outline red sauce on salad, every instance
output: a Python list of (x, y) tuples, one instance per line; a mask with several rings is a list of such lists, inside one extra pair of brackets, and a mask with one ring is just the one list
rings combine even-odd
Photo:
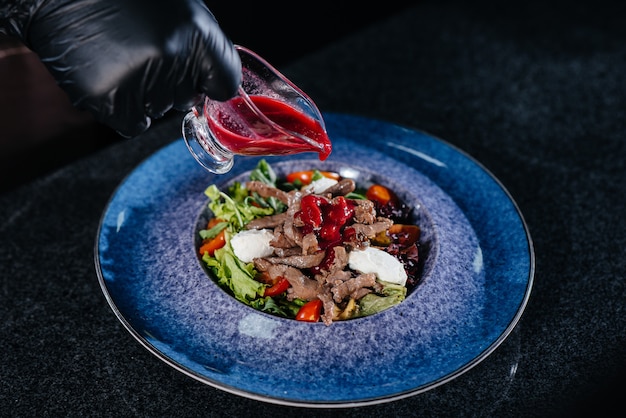
[(320, 123), (287, 104), (281, 101), (264, 96), (253, 96), (249, 96), (252, 101), (267, 118), (289, 131), (311, 138), (320, 145), (316, 146), (296, 137), (282, 133), (272, 128), (254, 113), (245, 103), (244, 98), (238, 97), (231, 99), (231, 105), (237, 109), (238, 116), (245, 119), (252, 128), (252, 132), (242, 129), (241, 124), (225, 113), (218, 113), (216, 121), (207, 117), (210, 126), (221, 145), (235, 154), (252, 156), (267, 155), (287, 155), (305, 152), (318, 152), (320, 160), (324, 161), (331, 153), (332, 147), (329, 137)]

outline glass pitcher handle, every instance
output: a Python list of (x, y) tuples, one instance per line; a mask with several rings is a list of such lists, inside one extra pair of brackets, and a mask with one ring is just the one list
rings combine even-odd
[(227, 172), (232, 168), (234, 161), (234, 154), (222, 147), (209, 130), (206, 120), (203, 114), (194, 108), (193, 110), (187, 113), (183, 120), (182, 127), (183, 137), (190, 152), (197, 162), (210, 172), (217, 174), (223, 174)]

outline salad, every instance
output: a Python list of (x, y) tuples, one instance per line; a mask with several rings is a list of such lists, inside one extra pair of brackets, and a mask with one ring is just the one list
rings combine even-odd
[(389, 187), (374, 183), (365, 188), (359, 188), (353, 179), (341, 177), (338, 173), (314, 169), (289, 173), (285, 178), (279, 178), (266, 160), (261, 160), (251, 173), (247, 182), (235, 182), (224, 191), (211, 184), (205, 191), (212, 216), (204, 229), (199, 231), (201, 244), (198, 249), (201, 260), (213, 274), (217, 284), (241, 302), (263, 312), (300, 321), (320, 322), (330, 326), (333, 322), (371, 315), (399, 304), (419, 282), (419, 247), (420, 227), (410, 222), (411, 211)]

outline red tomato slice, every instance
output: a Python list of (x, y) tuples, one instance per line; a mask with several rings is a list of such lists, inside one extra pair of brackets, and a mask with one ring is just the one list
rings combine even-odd
[(286, 180), (290, 183), (294, 183), (295, 181), (299, 181), (303, 184), (306, 185), (310, 184), (312, 175), (314, 173), (311, 171), (300, 171), (296, 172), (293, 172), (287, 175)]
[(321, 311), (323, 304), (320, 299), (314, 299), (304, 304), (299, 310), (295, 318), (295, 319), (299, 321), (312, 322), (318, 322), (321, 315)]
[(218, 224), (227, 221), (217, 218), (212, 218), (208, 221), (207, 228), (208, 229), (210, 229)]
[(222, 230), (213, 238), (202, 244), (199, 250), (200, 255), (203, 256), (205, 252), (208, 252), (210, 256), (213, 256), (215, 251), (216, 250), (223, 247), (226, 243), (225, 238), (225, 230)]
[(397, 198), (393, 191), (384, 186), (377, 184), (372, 184), (368, 189), (366, 193), (366, 198), (372, 201), (376, 201), (382, 205), (386, 205), (388, 202), (397, 200)]
[(273, 285), (265, 289), (264, 294), (265, 297), (269, 296), (271, 297), (279, 295), (286, 291), (290, 286), (290, 285), (289, 281), (285, 278), (281, 278)]
[(338, 173), (326, 171), (320, 171), (320, 172), (324, 177), (332, 179), (339, 181), (341, 178), (341, 177)]
[[(299, 171), (288, 174), (286, 178), (287, 182), (292, 183), (296, 181), (300, 181), (303, 185), (307, 185), (311, 183), (314, 174), (314, 170), (307, 170), (305, 171)], [(337, 180), (341, 179), (338, 173), (325, 171), (319, 171), (325, 177)]]

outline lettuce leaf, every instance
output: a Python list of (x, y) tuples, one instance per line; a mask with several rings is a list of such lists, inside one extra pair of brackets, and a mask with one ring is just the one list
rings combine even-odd
[(384, 284), (382, 295), (371, 293), (364, 296), (358, 301), (359, 309), (359, 316), (368, 316), (380, 312), (398, 304), (405, 299), (407, 291), (406, 287), (396, 284), (385, 282), (380, 282)]
[(238, 259), (235, 255), (230, 244), (226, 244), (225, 246), (215, 251), (213, 258), (206, 253), (202, 259), (217, 277), (217, 282), (221, 287), (228, 288), (236, 299), (250, 306), (251, 301), (263, 295), (266, 285), (254, 279), (255, 272), (253, 263), (245, 263)]
[(262, 159), (258, 163), (256, 168), (251, 172), (250, 176), (250, 180), (259, 181), (275, 187), (276, 183), (277, 177), (273, 169), (266, 160)]
[(250, 304), (253, 308), (264, 312), (289, 318), (294, 318), (300, 308), (305, 302), (299, 299), (293, 301), (289, 301), (284, 297), (279, 296), (275, 298), (269, 297), (265, 297), (257, 299)]
[(229, 224), (226, 222), (221, 222), (209, 229), (200, 230), (199, 233), (200, 237), (204, 240), (207, 239), (211, 239), (215, 237), (223, 230), (228, 227)]
[(270, 207), (263, 208), (247, 204), (245, 197), (248, 193), (242, 188), (240, 184), (233, 185), (233, 197), (219, 190), (216, 185), (211, 185), (205, 190), (205, 194), (210, 200), (208, 207), (212, 211), (216, 218), (222, 219), (228, 222), (231, 226), (234, 232), (240, 231), (247, 223), (256, 218), (274, 214), (274, 209)]

